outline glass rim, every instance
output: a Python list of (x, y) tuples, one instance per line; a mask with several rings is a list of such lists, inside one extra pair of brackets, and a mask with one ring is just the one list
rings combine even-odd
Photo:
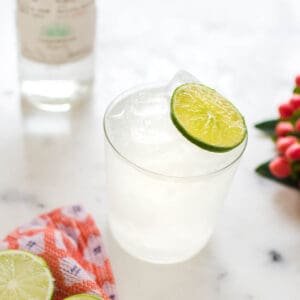
[(159, 82), (161, 83), (153, 82), (155, 83), (141, 84), (136, 86), (132, 88), (127, 89), (114, 98), (111, 102), (107, 107), (105, 111), (102, 123), (104, 132), (105, 139), (109, 144), (118, 157), (139, 171), (148, 175), (165, 179), (170, 180), (184, 181), (195, 180), (216, 175), (228, 169), (240, 160), (246, 149), (248, 142), (248, 131), (244, 139), (238, 147), (242, 146), (241, 150), (235, 158), (226, 165), (212, 171), (201, 174), (189, 176), (177, 176), (156, 172), (141, 166), (128, 158), (122, 153), (117, 148), (109, 137), (109, 134), (107, 129), (106, 122), (108, 116), (111, 110), (116, 104), (120, 102), (127, 96), (135, 92), (137, 92), (143, 89), (152, 88), (162, 88), (166, 82)]

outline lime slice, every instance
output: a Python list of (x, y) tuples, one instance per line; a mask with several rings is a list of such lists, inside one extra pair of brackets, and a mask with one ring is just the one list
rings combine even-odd
[(17, 250), (7, 250), (3, 251), (0, 251), (0, 299), (11, 300), (26, 300), (30, 299), (39, 300), (47, 300), (51, 299), (54, 291), (54, 281), (51, 273), (45, 261), (41, 258), (28, 252)]
[(93, 295), (83, 294), (77, 294), (79, 295), (75, 295), (64, 299), (65, 300), (103, 300), (103, 299)]
[(240, 145), (244, 140), (247, 134), (247, 128), (243, 117), (234, 105), (214, 90), (199, 83), (187, 83), (176, 88), (172, 96), (171, 105), (171, 117), (175, 126), (185, 137), (193, 143), (209, 151), (216, 152), (226, 152)]

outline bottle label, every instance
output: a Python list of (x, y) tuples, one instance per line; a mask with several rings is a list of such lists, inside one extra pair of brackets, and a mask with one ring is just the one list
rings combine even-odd
[(25, 57), (32, 60), (49, 64), (63, 64), (79, 60), (89, 55), (93, 50), (95, 35), (95, 4), (94, 0), (18, 0), (17, 15), (17, 24), (20, 48), (21, 54)]

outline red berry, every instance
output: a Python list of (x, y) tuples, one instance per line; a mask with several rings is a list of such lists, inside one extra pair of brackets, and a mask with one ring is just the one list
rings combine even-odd
[(296, 86), (300, 87), (300, 75), (297, 75), (295, 79)]
[(289, 133), (293, 132), (294, 130), (293, 125), (289, 122), (279, 122), (276, 126), (275, 130), (277, 135), (277, 136), (281, 137), (279, 136), (285, 136)]
[(300, 95), (296, 94), (294, 94), (291, 98), (289, 102), (292, 107), (294, 111), (299, 109), (300, 107)]
[(296, 131), (300, 132), (300, 120), (299, 118), (296, 122), (295, 127)]
[(278, 157), (276, 158), (270, 162), (269, 167), (270, 172), (276, 177), (279, 178), (284, 178), (288, 177), (291, 173), (291, 168), (286, 158), (282, 157)]
[(293, 161), (298, 160), (300, 160), (300, 144), (296, 143), (298, 144), (293, 144), (287, 149), (285, 153), (285, 157), (289, 160)]
[(285, 137), (279, 137), (276, 143), (276, 146), (279, 153), (284, 154), (287, 149), (293, 144), (297, 142), (298, 139), (294, 136), (287, 136)]
[(280, 105), (278, 110), (279, 110), (280, 117), (283, 118), (288, 118), (292, 116), (294, 111), (294, 110), (293, 106), (289, 103), (284, 103)]

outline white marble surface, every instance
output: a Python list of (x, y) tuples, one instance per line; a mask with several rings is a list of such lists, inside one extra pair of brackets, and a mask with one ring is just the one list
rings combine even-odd
[[(300, 72), (300, 20), (299, 16), (300, 4), (298, 0), (209, 1), (191, 0), (182, 1), (176, 0), (133, 0), (129, 1), (112, 0), (100, 2), (97, 48), (97, 75), (94, 99), (78, 110), (65, 114), (47, 114), (33, 111), (20, 103), (17, 88), (16, 57), (13, 10), (13, 1), (3, 1), (0, 13), (0, 137), (0, 234), (2, 238), (16, 226), (38, 214), (60, 205), (79, 202), (84, 204), (95, 217), (105, 235), (106, 244), (110, 254), (121, 300), (185, 299), (226, 300), (297, 300), (300, 294), (300, 198), (299, 193), (256, 176), (253, 170), (257, 164), (272, 156), (272, 143), (253, 129), (254, 122), (276, 115), (276, 105), (290, 95), (294, 75)], [(157, 266), (135, 260), (122, 251), (106, 231), (106, 208), (103, 139), (101, 120), (105, 108), (112, 98), (125, 89), (141, 83), (169, 79), (177, 69), (186, 69), (206, 83), (215, 87), (236, 103), (245, 114), (250, 129), (249, 145), (227, 200), (216, 231), (209, 245), (195, 258), (185, 263), (171, 266)], [(274, 262), (270, 251), (277, 251), (282, 259)]]

